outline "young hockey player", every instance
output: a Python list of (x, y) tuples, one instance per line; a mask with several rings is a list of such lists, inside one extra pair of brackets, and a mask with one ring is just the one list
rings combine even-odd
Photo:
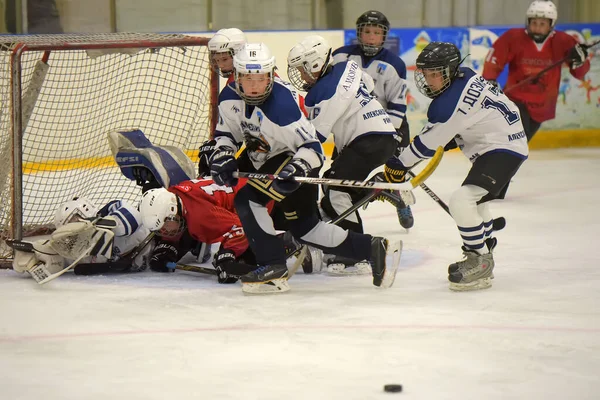
[(223, 77), (228, 79), (227, 83), (230, 83), (233, 79), (233, 57), (235, 53), (245, 45), (247, 41), (244, 33), (240, 30), (236, 28), (228, 28), (226, 29), (221, 29), (208, 41), (208, 48), (210, 52), (210, 59), (213, 69)]
[[(406, 66), (401, 58), (383, 47), (389, 32), (390, 24), (386, 16), (379, 11), (371, 10), (360, 15), (356, 22), (356, 35), (359, 43), (338, 48), (333, 53), (333, 64), (352, 60), (357, 63), (361, 69), (372, 77), (374, 82), (373, 93), (386, 111), (397, 133), (398, 145), (396, 155), (409, 145), (410, 139), (409, 125), (406, 118), (407, 102)], [(390, 202), (396, 207), (399, 220), (402, 227), (409, 230), (414, 224), (414, 219), (410, 206), (405, 204), (399, 196), (380, 196), (379, 200), (384, 200)]]
[[(59, 228), (71, 223), (100, 217), (113, 221), (115, 226), (110, 229), (115, 234), (111, 249), (104, 252), (110, 254), (110, 257), (99, 256), (93, 249), (85, 259), (73, 269), (75, 273), (85, 275), (102, 273), (111, 271), (107, 263), (122, 261), (147, 238), (150, 232), (141, 222), (141, 217), (136, 207), (126, 201), (114, 200), (99, 209), (88, 199), (83, 197), (77, 197), (59, 206), (55, 214), (55, 227)], [(48, 275), (59, 272), (72, 262), (59, 255), (51, 246), (51, 239), (33, 241), (34, 253), (15, 251), (15, 258), (12, 267), (18, 272), (26, 272), (33, 274), (40, 268), (45, 269), (41, 274)], [(124, 263), (120, 263), (119, 272), (137, 272), (145, 270), (148, 266), (149, 256), (152, 250), (152, 243), (148, 243), (138, 255)]]
[[(373, 82), (369, 75), (363, 72), (355, 61), (347, 61), (331, 66), (331, 47), (323, 37), (314, 35), (307, 37), (291, 49), (288, 55), (288, 76), (291, 82), (297, 89), (307, 91), (305, 105), (309, 113), (309, 118), (319, 138), (323, 143), (333, 131), (335, 146), (339, 153), (324, 176), (329, 178), (361, 180), (366, 178), (376, 168), (384, 164), (387, 159), (393, 155), (396, 144), (395, 136), (396, 132), (390, 118), (379, 102), (370, 94), (373, 89)], [(320, 205), (330, 219), (337, 217), (359, 200), (365, 196), (365, 191), (357, 188), (327, 187)], [(338, 256), (328, 261), (329, 272), (342, 271), (349, 267), (348, 273), (370, 273), (368, 262), (363, 262)], [(338, 224), (340, 226), (358, 233), (363, 233), (362, 221), (359, 214), (355, 212)]]
[[(271, 181), (251, 179), (235, 196), (235, 206), (260, 268), (252, 273), (241, 277), (244, 291), (253, 293), (260, 292), (283, 292), (289, 290), (284, 248), (281, 238), (276, 235), (272, 220), (265, 206), (272, 200), (281, 202), (294, 237), (303, 242), (322, 249), (328, 253), (342, 255), (359, 260), (371, 260), (374, 286), (390, 287), (393, 281), (398, 263), (386, 263), (386, 253), (399, 255), (401, 243), (393, 244), (383, 238), (346, 231), (339, 227), (319, 220), (315, 203), (317, 187), (313, 185), (299, 185), (293, 177), (316, 176), (323, 163), (322, 147), (316, 136), (315, 129), (300, 110), (297, 93), (286, 83), (275, 77), (275, 59), (265, 44), (248, 44), (234, 56), (234, 68), (235, 80), (220, 93), (219, 121), (215, 135), (217, 149), (211, 158), (211, 173), (216, 183), (228, 186), (236, 186), (238, 166), (234, 155), (242, 144), (246, 144), (249, 157), (258, 172), (279, 174), (282, 179)], [(357, 91), (358, 79), (352, 81), (353, 97)]]
[[(495, 41), (486, 58), (482, 75), (486, 79), (494, 82), (508, 63), (508, 77), (505, 94), (518, 106), (527, 138), (529, 142), (538, 130), (543, 122), (555, 118), (556, 108), (561, 78), (561, 66), (549, 70), (538, 78), (517, 86), (522, 81), (534, 76), (545, 68), (566, 57), (571, 75), (581, 81), (590, 69), (590, 63), (587, 59), (587, 51), (569, 34), (554, 29), (557, 19), (557, 8), (553, 2), (536, 0), (531, 3), (526, 13), (526, 28), (512, 28), (505, 32)], [(514, 86), (514, 90), (509, 89)]]
[(428, 122), (420, 134), (416, 136), (408, 148), (398, 157), (391, 158), (386, 164), (384, 174), (389, 182), (402, 182), (406, 180), (407, 169), (419, 161), (433, 156), (435, 148), (446, 144), (454, 139), (464, 154), (472, 163), (472, 167), (462, 185), (452, 196), (449, 203), (450, 212), (456, 223), (463, 242), (462, 249), (466, 258), (449, 266), (450, 289), (459, 291), (489, 288), (493, 277), (494, 260), (492, 252), (497, 242), (492, 235), (492, 218), (487, 201), (503, 197), (503, 191), (528, 155), (527, 142), (517, 107), (496, 87), (469, 68), (460, 68), (461, 56), (457, 47), (450, 43), (430, 42), (419, 55), (416, 61), (415, 83), (421, 93), (433, 100), (427, 112)]

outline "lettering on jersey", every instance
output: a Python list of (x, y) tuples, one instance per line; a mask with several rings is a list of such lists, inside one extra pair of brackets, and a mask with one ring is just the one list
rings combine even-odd
[(479, 78), (472, 81), (467, 90), (462, 100), (463, 102), (467, 104), (472, 108), (478, 100), (486, 86), (483, 78), (479, 79)]
[(480, 156), (479, 153), (474, 153), (469, 159), (469, 161), (473, 162), (475, 160)]
[(243, 132), (260, 132), (260, 127), (251, 123), (252, 122), (243, 121), (242, 120), (240, 124)]
[(385, 73), (387, 66), (386, 64), (380, 63), (377, 66), (376, 70), (378, 74), (382, 74), (381, 75)]
[(367, 120), (368, 119), (386, 114), (386, 111), (382, 109), (378, 109), (380, 110), (371, 111), (363, 114), (363, 120)]
[(527, 58), (521, 58), (520, 63), (523, 64), (528, 65), (541, 66), (543, 67), (551, 65), (553, 62), (553, 60), (549, 59), (528, 58)]
[(350, 88), (356, 77), (356, 72), (359, 66), (355, 63), (350, 63), (350, 67), (349, 69), (343, 85), (342, 86), (347, 92)]
[(512, 141), (525, 138), (526, 136), (524, 131), (521, 131), (515, 134), (508, 135), (508, 138), (509, 142)]
[(231, 108), (231, 110), (235, 112), (236, 113), (238, 113), (242, 111), (235, 105), (234, 104)]
[(317, 118), (321, 111), (320, 107), (315, 107), (309, 111), (308, 119), (311, 120)]

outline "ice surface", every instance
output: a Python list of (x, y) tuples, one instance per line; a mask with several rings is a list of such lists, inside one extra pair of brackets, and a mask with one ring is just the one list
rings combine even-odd
[[(394, 397), (413, 399), (599, 399), (600, 364), (600, 259), (598, 251), (600, 226), (599, 197), (600, 149), (535, 151), (516, 176), (506, 201), (492, 204), (492, 213), (507, 218), (507, 227), (498, 234), (494, 287), (478, 292), (455, 293), (448, 290), (446, 265), (461, 258), (460, 238), (451, 218), (421, 190), (416, 190), (415, 227), (408, 233), (399, 227), (394, 208), (384, 203), (373, 203), (363, 214), (367, 232), (403, 239), (405, 249), (394, 287), (386, 291), (372, 287), (370, 276), (336, 277), (297, 274), (290, 280), (291, 292), (282, 295), (244, 296), (239, 285), (218, 285), (214, 277), (190, 273), (122, 275), (91, 277), (63, 276), (43, 287), (13, 271), (0, 270), (0, 391), (2, 399), (99, 399), (386, 399)], [(427, 184), (445, 201), (464, 177), (470, 165), (462, 155), (450, 152)], [(405, 392), (398, 394), (383, 393), (383, 384), (402, 383)]]

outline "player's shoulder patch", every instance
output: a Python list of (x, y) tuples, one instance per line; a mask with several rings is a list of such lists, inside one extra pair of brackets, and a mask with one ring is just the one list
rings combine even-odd
[(386, 64), (389, 64), (396, 72), (401, 78), (406, 79), (407, 72), (405, 63), (401, 58), (390, 51), (386, 49), (382, 49), (382, 50), (377, 56), (375, 62), (381, 64), (377, 66), (377, 72), (381, 68), (386, 69), (388, 68)]
[(275, 80), (271, 94), (268, 98), (262, 105), (258, 106), (269, 120), (280, 126), (285, 126), (297, 121), (303, 116), (302, 112), (300, 110), (297, 99), (297, 94), (288, 83), (285, 83)]
[(430, 105), (427, 113), (428, 121), (431, 123), (446, 123), (454, 113), (458, 103), (466, 86), (472, 77), (477, 74), (472, 69), (461, 67), (460, 70), (464, 75), (455, 79), (447, 90), (433, 100)]

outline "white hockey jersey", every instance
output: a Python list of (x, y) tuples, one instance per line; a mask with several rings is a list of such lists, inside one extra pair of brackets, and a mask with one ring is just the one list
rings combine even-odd
[[(127, 201), (119, 200), (113, 200), (100, 209), (98, 215), (104, 217), (111, 217), (116, 221), (117, 226), (111, 230), (115, 233), (111, 260), (115, 261), (119, 259), (121, 255), (126, 254), (136, 247), (150, 234), (150, 230), (142, 224), (141, 215), (137, 207)], [(134, 272), (146, 269), (146, 264), (145, 259), (151, 253), (152, 247), (150, 244), (136, 258), (133, 262), (130, 270)], [(103, 260), (96, 260), (97, 263)]]
[(516, 105), (500, 90), (469, 68), (459, 68), (463, 76), (456, 78), (446, 90), (432, 101), (427, 112), (428, 122), (405, 151), (398, 157), (404, 166), (410, 167), (420, 160), (432, 157), (437, 146), (444, 146), (454, 138), (462, 152), (473, 162), (481, 155), (491, 152), (506, 152), (523, 159), (528, 158), (528, 146), (519, 111)]
[(216, 147), (227, 146), (238, 150), (245, 141), (249, 157), (255, 168), (259, 168), (268, 160), (278, 155), (286, 152), (304, 160), (313, 168), (317, 168), (321, 166), (324, 160), (323, 150), (321, 144), (316, 136), (314, 127), (300, 110), (298, 94), (289, 83), (283, 81), (279, 78), (275, 77), (273, 88), (269, 96), (262, 104), (255, 106), (246, 105), (234, 89), (234, 82), (227, 85), (221, 92), (219, 98), (219, 119), (215, 132)]
[(336, 149), (341, 152), (343, 148), (359, 137), (370, 134), (396, 134), (395, 130), (390, 118), (379, 102), (370, 94), (373, 88), (373, 83), (368, 74), (364, 73), (356, 62), (351, 61), (336, 64), (324, 75), (318, 79), (316, 83), (308, 92), (305, 99), (305, 106), (309, 114), (309, 118), (316, 130), (319, 140), (324, 142), (333, 131)]
[(351, 60), (359, 64), (362, 70), (371, 76), (374, 82), (374, 93), (376, 97), (388, 114), (395, 129), (399, 128), (406, 116), (407, 104), (407, 100), (406, 96), (408, 87), (406, 81), (407, 74), (406, 70), (406, 66), (402, 59), (386, 49), (382, 49), (378, 54), (373, 57), (366, 57), (363, 54), (359, 44), (343, 46), (333, 52), (333, 63), (335, 64)]

